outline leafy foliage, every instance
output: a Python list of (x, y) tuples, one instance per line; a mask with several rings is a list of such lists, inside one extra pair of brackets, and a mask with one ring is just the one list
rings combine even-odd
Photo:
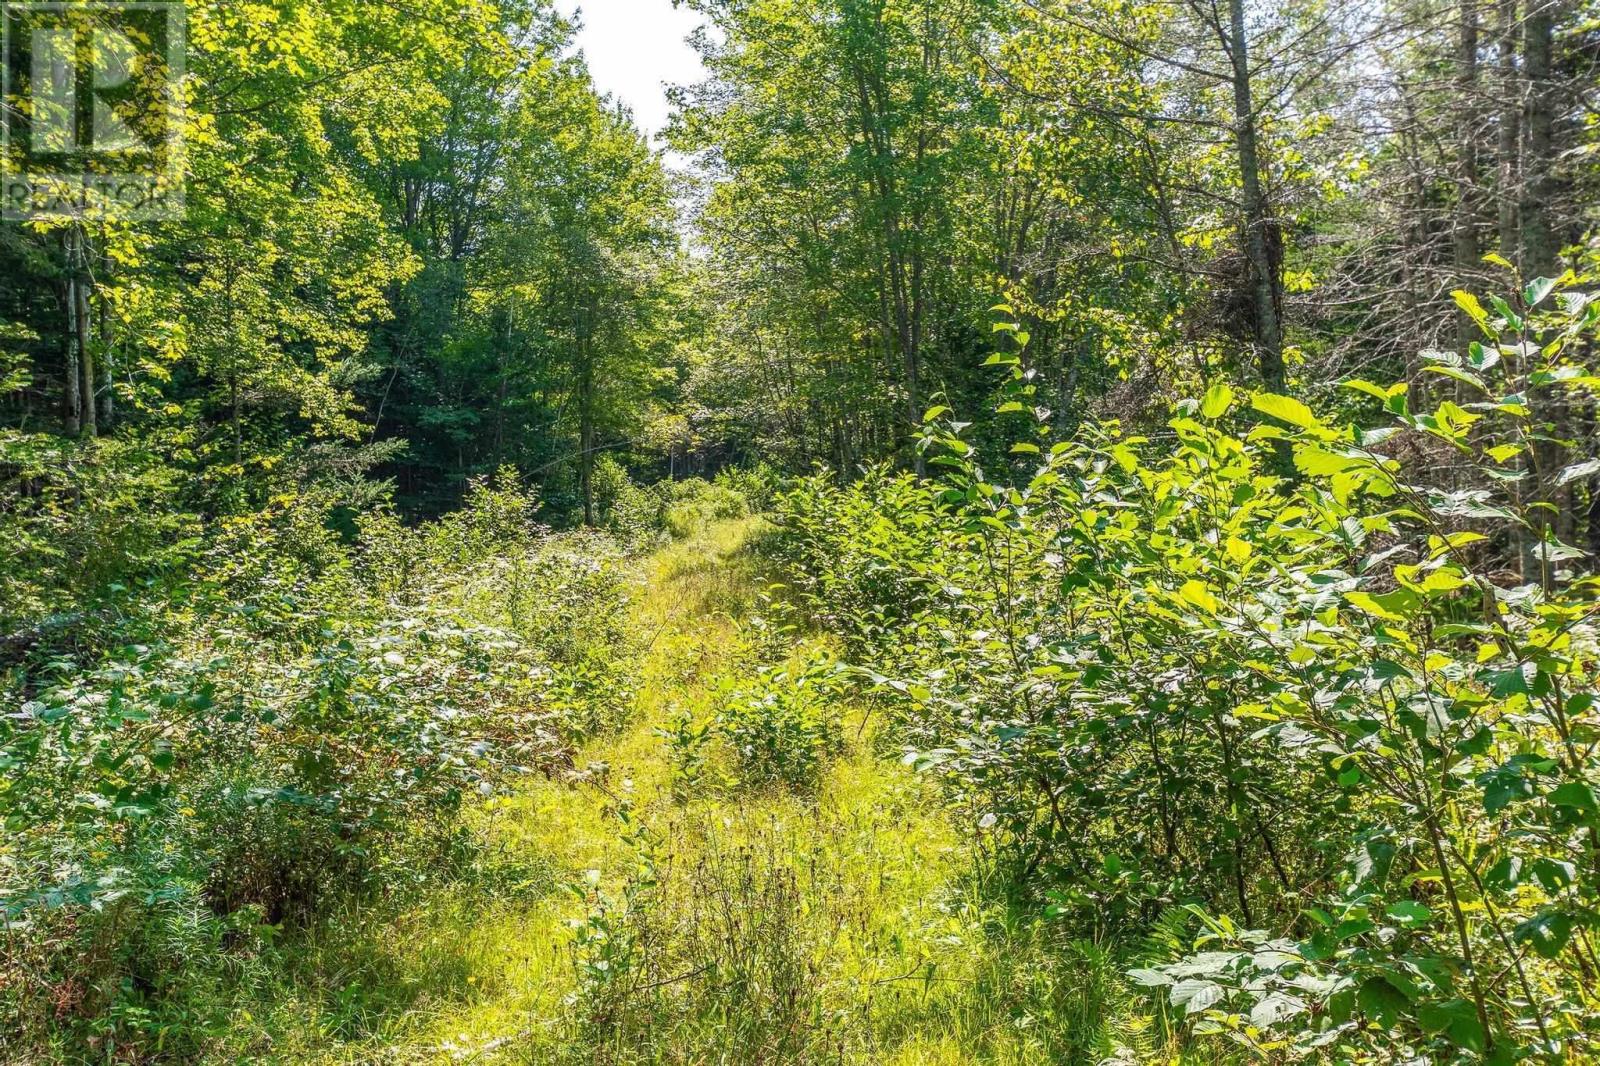
[(843, 746), (843, 724), (839, 701), (842, 689), (835, 664), (820, 656), (809, 660), (764, 670), (750, 685), (732, 685), (718, 696), (714, 723), (735, 754), (741, 783), (756, 787), (773, 784), (801, 789), (815, 787), (827, 760), (839, 754)]
[[(98, 652), (55, 645), (37, 651), (11, 675), (8, 692), (21, 708), (0, 725), (0, 812), (7, 830), (0, 889), (9, 952), (32, 961), (0, 1001), (26, 1041), (52, 1033), (127, 1049), (192, 1047), (225, 1022), (229, 974), (256, 964), (278, 931), (307, 923), (339, 898), (404, 898), (433, 879), (463, 870), (458, 816), (465, 800), (524, 773), (559, 769), (575, 737), (625, 715), (630, 692), (616, 680), (629, 638), (621, 619), (623, 580), (592, 539), (571, 545), (528, 524), (532, 503), (504, 482), (477, 488), (471, 507), (436, 526), (410, 530), (381, 522), (347, 547), (312, 515), (292, 506), (237, 524), (197, 552), (196, 572), (172, 599), (141, 604), (143, 641)], [(190, 1019), (184, 1012), (202, 1003), (223, 1016)]]
[[(897, 700), (909, 761), (939, 773), (1021, 892), (1041, 896), (1053, 915), (1128, 935), (1156, 908), (1184, 902), (1205, 909), (1202, 953), (1140, 973), (1201, 1034), (1222, 1034), (1264, 1053), (1324, 1053), (1381, 1061), (1397, 1046), (1447, 1058), (1515, 1049), (1544, 1054), (1587, 1046), (1593, 1026), (1586, 1007), (1594, 815), (1595, 580), (1544, 520), (1549, 469), (1566, 469), (1543, 414), (1597, 381), (1584, 364), (1600, 314), (1589, 296), (1542, 283), (1476, 317), (1485, 338), (1439, 368), (1466, 376), (1480, 397), (1413, 411), (1403, 389), (1350, 383), (1379, 397), (1394, 424), (1371, 431), (1336, 423), (1291, 398), (1258, 393), (1249, 406), (1267, 418), (1250, 428), (1226, 385), (1177, 410), (1163, 446), (1111, 430), (1079, 442), (1021, 442), (1008, 474), (988, 475), (955, 425), (934, 426), (927, 443), (944, 473), (933, 483), (880, 475), (848, 489), (814, 479), (783, 499), (786, 552), (813, 616), (840, 630), (883, 691)], [(1395, 458), (1410, 435), (1441, 439), (1481, 469), (1494, 490), (1443, 489)], [(1527, 584), (1505, 583), (1490, 546), (1499, 538), (1531, 542)], [(1519, 472), (1493, 478), (1537, 440), (1551, 451)], [(1026, 404), (1032, 379), (1016, 364), (1012, 389)], [(1276, 473), (1286, 444), (1299, 476)]]

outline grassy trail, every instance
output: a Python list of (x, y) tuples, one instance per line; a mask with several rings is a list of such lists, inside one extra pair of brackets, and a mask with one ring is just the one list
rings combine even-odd
[[(970, 857), (926, 782), (872, 750), (870, 723), (850, 712), (845, 753), (830, 765), (817, 795), (743, 791), (714, 783), (674, 796), (673, 758), (659, 730), (684, 709), (699, 715), (709, 708), (719, 680), (752, 668), (748, 615), (761, 583), (748, 547), (758, 521), (722, 523), (641, 561), (635, 611), (647, 649), (640, 659), (637, 712), (626, 730), (586, 747), (570, 780), (546, 780), (482, 803), (473, 830), (491, 841), (497, 863), (525, 872), (526, 891), (488, 905), (430, 906), (383, 934), (385, 965), (411, 987), (409, 1008), (381, 1019), (356, 1040), (295, 1052), (280, 1046), (281, 1061), (332, 1063), (776, 1062), (927, 1063), (1084, 1061), (1064, 1056), (1065, 1011), (1099, 1010), (1103, 1001), (1078, 972), (1067, 979), (969, 893)], [(610, 962), (611, 983), (584, 982), (572, 948), (575, 922), (600, 935), (585, 960), (630, 943), (632, 961)], [(642, 827), (649, 863), (632, 835)], [(648, 888), (639, 894), (640, 870), (649, 867)]]

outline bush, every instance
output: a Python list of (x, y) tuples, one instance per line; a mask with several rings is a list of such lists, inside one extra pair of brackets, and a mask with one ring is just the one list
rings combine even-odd
[(781, 479), (776, 469), (764, 461), (759, 461), (753, 465), (740, 467), (727, 467), (717, 473), (714, 479), (715, 484), (744, 499), (749, 510), (754, 513), (761, 513), (770, 509), (780, 489)]
[(713, 482), (694, 478), (642, 486), (634, 483), (624, 467), (609, 455), (598, 460), (594, 472), (594, 489), (601, 526), (629, 547), (640, 548), (663, 533), (681, 541), (713, 522), (735, 519), (761, 512), (771, 505), (777, 484), (776, 475), (764, 464), (746, 469), (731, 468), (718, 474)]
[(0, 717), (0, 908), (7, 956), (23, 968), (0, 982), (0, 1016), (22, 1020), (6, 1054), (52, 1042), (81, 1048), (94, 1039), (110, 1057), (189, 1056), (173, 1034), (198, 1042), (226, 1022), (227, 996), (269, 954), (273, 930), (307, 926), (339, 899), (402, 901), (461, 865), (458, 815), (465, 797), (490, 789), (502, 774), (557, 768), (580, 732), (624, 715), (629, 690), (616, 682), (627, 647), (623, 577), (597, 537), (570, 544), (531, 526), (532, 502), (505, 480), (476, 487), (466, 512), (414, 531), (382, 518), (346, 546), (314, 508), (291, 503), (223, 524), (201, 554), (196, 577), (179, 597), (142, 605), (139, 626), (157, 637), (95, 658), (46, 653), (12, 676), (10, 692), (21, 713)]
[(630, 547), (641, 547), (657, 537), (664, 528), (666, 496), (663, 486), (643, 487), (633, 481), (625, 468), (609, 454), (597, 460), (593, 474), (593, 489), (602, 527)]
[(764, 670), (752, 685), (728, 685), (718, 697), (715, 725), (733, 751), (741, 784), (754, 787), (776, 785), (796, 789), (811, 789), (817, 785), (828, 760), (838, 755), (843, 749), (843, 725), (838, 707), (841, 687), (837, 665), (820, 655), (799, 663)]
[(147, 578), (180, 570), (199, 542), (193, 534), (197, 520), (173, 505), (179, 473), (142, 448), (114, 440), (70, 441), (43, 435), (0, 430), (0, 554), (7, 562), (0, 570), (0, 664), (11, 647), (24, 648), (70, 625), (81, 628), (106, 597)]
[(741, 518), (752, 513), (751, 502), (728, 485), (696, 479), (670, 483), (663, 518), (664, 528), (675, 539), (684, 539), (713, 522)]
[[(1551, 420), (1568, 402), (1591, 402), (1597, 378), (1580, 360), (1593, 351), (1600, 301), (1535, 281), (1519, 301), (1458, 299), (1486, 337), (1461, 356), (1433, 355), (1434, 367), (1483, 401), (1412, 407), (1406, 387), (1347, 382), (1382, 411), (1374, 428), (1332, 424), (1293, 398), (1258, 393), (1243, 406), (1226, 385), (1178, 408), (1160, 445), (1110, 429), (1051, 446), (1046, 427), (1017, 446), (1012, 470), (983, 470), (957, 424), (931, 426), (928, 445), (942, 475), (930, 484), (880, 473), (849, 489), (810, 480), (782, 498), (780, 552), (795, 571), (800, 607), (842, 636), (894, 705), (908, 760), (942, 777), (1014, 896), (1096, 935), (1135, 939), (1156, 915), (1184, 903), (1204, 925), (1193, 942), (1131, 976), (1171, 1011), (1181, 1036), (1276, 1055), (1360, 1062), (1592, 1055), (1600, 1020), (1587, 994), (1596, 966), (1590, 946), (1600, 895), (1599, 733), (1600, 583), (1553, 519), (1562, 486), (1594, 472), (1593, 457), (1565, 456)], [(1410, 439), (1444, 445), (1473, 469), (1465, 489), (1391, 457), (1429, 454)], [(1012, 409), (1032, 409), (1030, 378), (1013, 359)]]

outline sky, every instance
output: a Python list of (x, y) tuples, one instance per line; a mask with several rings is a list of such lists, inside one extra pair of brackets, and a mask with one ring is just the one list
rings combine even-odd
[(693, 13), (666, 0), (565, 0), (563, 10), (581, 9), (584, 27), (578, 39), (598, 88), (625, 102), (633, 111), (637, 124), (653, 137), (665, 129), (670, 111), (663, 84), (687, 84), (703, 80), (705, 72), (696, 53), (685, 39), (702, 21)]

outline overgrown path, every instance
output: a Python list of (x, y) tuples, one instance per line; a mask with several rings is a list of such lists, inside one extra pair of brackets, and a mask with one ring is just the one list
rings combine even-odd
[(901, 1062), (1034, 1061), (1027, 1002), (1052, 994), (1048, 978), (1027, 972), (1027, 956), (964, 893), (970, 860), (930, 787), (873, 745), (870, 720), (847, 708), (844, 753), (830, 763), (815, 794), (740, 788), (724, 779), (715, 759), (690, 781), (675, 771), (670, 724), (713, 716), (720, 691), (786, 650), (782, 638), (761, 637), (753, 616), (763, 583), (750, 549), (759, 521), (721, 523), (642, 560), (634, 608), (642, 642), (636, 715), (624, 731), (586, 746), (572, 775), (484, 801), (474, 820), (500, 868), (519, 872), (524, 889), (489, 904), (432, 905), (395, 936), (396, 971), (425, 986), (407, 1013), (379, 1024), (369, 1038), (298, 1060), (329, 1062)]

